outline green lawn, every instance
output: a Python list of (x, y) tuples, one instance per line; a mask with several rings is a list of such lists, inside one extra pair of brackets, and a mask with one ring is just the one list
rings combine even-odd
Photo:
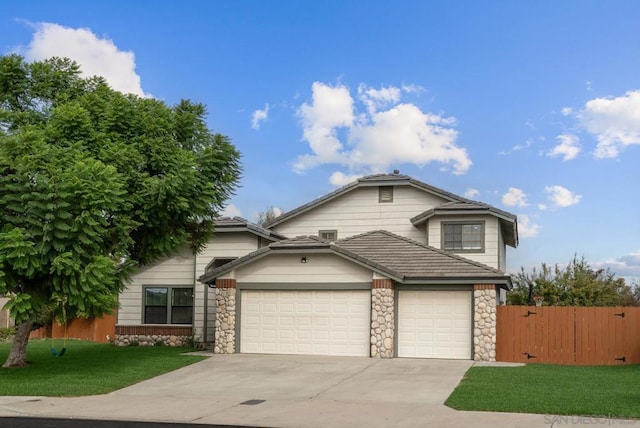
[[(150, 347), (131, 346), (127, 347), (116, 347), (112, 345), (74, 340), (67, 341), (67, 351), (63, 357), (52, 357), (51, 352), (51, 342), (47, 340), (31, 340), (28, 346), (28, 355), (29, 367), (12, 369), (0, 368), (0, 395), (15, 396), (74, 396), (91, 395), (107, 393), (202, 360), (207, 357), (179, 355), (194, 350), (190, 348)], [(0, 342), (0, 366), (8, 356), (10, 344)], [(62, 347), (62, 340), (55, 340), (58, 348)]]
[(568, 366), (533, 364), (520, 367), (472, 367), (466, 374), (461, 383), (447, 400), (446, 404), (454, 409), (465, 410), (536, 413), (558, 415), (584, 415), (617, 418), (640, 418), (640, 365), (616, 366)]

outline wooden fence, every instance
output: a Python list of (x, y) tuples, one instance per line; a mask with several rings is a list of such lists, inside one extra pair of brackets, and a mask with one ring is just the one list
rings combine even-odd
[(30, 338), (67, 338), (87, 340), (104, 343), (115, 340), (115, 331), (116, 317), (115, 313), (111, 315), (106, 314), (99, 318), (85, 319), (75, 319), (69, 322), (66, 327), (56, 322), (31, 332)]
[(640, 307), (603, 307), (499, 306), (497, 310), (496, 347), (496, 361), (538, 363), (586, 365), (640, 364)]

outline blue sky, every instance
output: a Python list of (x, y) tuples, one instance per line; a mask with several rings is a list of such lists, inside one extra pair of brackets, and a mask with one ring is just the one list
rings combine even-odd
[(330, 191), (358, 176), (397, 169), (425, 182), (518, 214), (521, 246), (508, 252), (509, 271), (542, 263), (565, 263), (576, 254), (631, 279), (640, 278), (640, 33), (640, 3), (633, 1), (413, 1), (381, 2), (330, 1), (314, 2), (280, 1), (111, 1), (107, 2), (51, 1), (16, 2), (0, 0), (0, 49), (38, 60), (52, 55), (73, 57), (90, 74), (104, 74), (115, 89), (161, 99), (172, 105), (184, 97), (208, 105), (210, 128), (230, 137), (243, 154), (244, 178), (226, 213), (254, 220), (258, 212), (270, 205), (286, 211)]

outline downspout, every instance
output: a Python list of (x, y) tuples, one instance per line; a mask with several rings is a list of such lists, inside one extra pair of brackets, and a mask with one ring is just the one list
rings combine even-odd
[(208, 284), (203, 284), (204, 288), (204, 315), (203, 320), (204, 318), (203, 335), (203, 345), (206, 350), (207, 345), (208, 335), (208, 300), (208, 291), (209, 287)]

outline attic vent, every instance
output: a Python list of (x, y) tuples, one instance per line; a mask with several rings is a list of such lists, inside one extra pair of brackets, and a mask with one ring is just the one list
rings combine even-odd
[(393, 202), (393, 186), (380, 186), (379, 189), (379, 202), (384, 203)]

